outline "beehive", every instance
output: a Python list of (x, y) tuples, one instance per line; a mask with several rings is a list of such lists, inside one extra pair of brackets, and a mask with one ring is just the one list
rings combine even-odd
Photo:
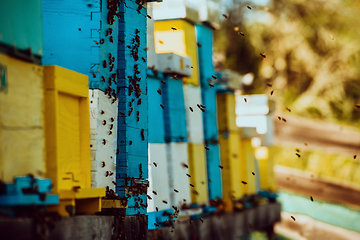
[(117, 128), (117, 119), (118, 101), (115, 97), (110, 97), (100, 90), (91, 89), (93, 90), (89, 90), (90, 110), (90, 130), (91, 138), (90, 142), (91, 156), (91, 188), (107, 188), (115, 190), (115, 186), (112, 181), (115, 181), (116, 171)]
[(51, 178), (53, 185), (53, 191), (59, 194), (60, 198), (60, 204), (49, 209), (57, 211), (62, 215), (68, 215), (65, 209), (65, 205), (75, 205), (76, 212), (93, 213), (101, 210), (101, 204), (100, 197), (105, 195), (105, 188), (91, 188), (90, 138), (90, 123), (88, 89), (88, 81), (87, 76), (56, 66), (45, 66), (45, 79), (44, 83), (45, 91), (45, 112), (46, 132), (47, 177)]
[(253, 174), (259, 174), (261, 173), (256, 173), (255, 168), (255, 162), (254, 149), (251, 144), (251, 139), (240, 139), (239, 143), (240, 155), (240, 160), (242, 168), (241, 167), (243, 177), (244, 179), (247, 183), (248, 184), (244, 186), (244, 193), (250, 195), (255, 194), (256, 192), (256, 178)]
[(38, 177), (45, 177), (46, 170), (45, 155), (44, 116), (44, 101), (43, 78), (43, 67), (13, 58), (0, 53), (0, 150), (0, 180), (7, 182), (12, 182), (15, 176), (31, 174)]
[(255, 155), (258, 161), (259, 166), (260, 182), (260, 189), (265, 190), (276, 191), (276, 185), (274, 173), (274, 164), (272, 158), (268, 158), (268, 148), (266, 147), (257, 147), (255, 151)]
[[(202, 110), (206, 112), (206, 108), (199, 108), (198, 106), (202, 105), (201, 92), (200, 87), (196, 86), (188, 85), (184, 85), (183, 88), (184, 88), (185, 108), (186, 118), (187, 138), (189, 143), (201, 144), (204, 142), (203, 115)], [(190, 109), (191, 106), (192, 112)]]
[(188, 144), (189, 164), (189, 171), (191, 176), (190, 183), (195, 187), (190, 186), (191, 195), (191, 199), (192, 203), (204, 203), (208, 202), (209, 198), (208, 193), (208, 183), (206, 163), (205, 154), (205, 148), (204, 144)]
[(209, 149), (210, 150), (206, 150), (206, 160), (207, 168), (208, 184), (209, 196), (210, 200), (220, 198), (222, 198), (222, 190), (221, 171), (219, 167), (220, 163), (220, 151), (219, 144), (208, 144), (206, 145)]
[[(184, 78), (184, 82), (196, 85), (198, 86), (200, 84), (199, 79), (199, 70), (198, 63), (197, 46), (195, 32), (195, 26), (189, 22), (185, 20), (169, 20), (165, 21), (155, 21), (155, 32), (154, 36), (155, 42), (155, 51), (158, 53), (163, 53), (172, 52), (186, 57), (187, 56), (191, 58), (192, 66), (192, 76), (187, 78)], [(172, 27), (177, 28), (173, 31)], [(191, 67), (191, 66), (184, 66), (187, 68)]]
[(219, 110), (217, 111), (218, 121), (218, 127), (219, 131), (237, 131), (235, 111), (235, 99), (234, 94), (230, 93), (231, 92), (227, 92), (225, 93), (221, 93), (217, 94), (217, 107)]

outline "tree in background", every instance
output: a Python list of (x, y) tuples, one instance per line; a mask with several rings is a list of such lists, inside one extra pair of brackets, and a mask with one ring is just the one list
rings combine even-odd
[[(255, 73), (255, 80), (252, 86), (244, 89), (246, 93), (268, 93), (274, 89), (273, 97), (280, 108), (291, 107), (293, 113), (303, 116), (347, 123), (360, 127), (360, 122), (356, 123), (360, 117), (360, 110), (355, 105), (360, 103), (360, 0), (272, 0), (268, 7), (251, 5), (251, 11), (246, 7), (249, 3), (237, 0), (233, 0), (232, 6), (228, 9), (220, 30), (215, 33), (215, 51), (224, 57), (223, 67), (231, 69), (243, 74), (250, 72)], [(273, 87), (271, 89), (264, 83), (272, 83)], [(259, 53), (265, 53), (266, 58), (261, 57)], [(261, 21), (256, 21), (257, 16)], [(244, 33), (243, 37), (239, 32)]]

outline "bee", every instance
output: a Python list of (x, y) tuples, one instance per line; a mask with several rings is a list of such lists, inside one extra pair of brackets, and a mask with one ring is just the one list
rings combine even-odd
[(214, 87), (214, 85), (209, 83), (210, 88), (211, 87)]
[(102, 168), (105, 167), (105, 163), (106, 162), (102, 161), (102, 167), (101, 165)]
[(159, 210), (157, 206), (155, 209), (156, 209), (156, 212), (160, 211)]
[(103, 62), (103, 67), (106, 68), (107, 67), (107, 63), (105, 59)]
[(290, 110), (287, 106), (286, 109), (287, 110), (290, 112), (291, 112), (291, 108)]
[(112, 44), (114, 39), (113, 37), (113, 35), (112, 37), (111, 35), (109, 39)]
[(104, 82), (105, 82), (105, 77), (103, 76), (101, 76), (101, 81)]
[(267, 86), (272, 87), (272, 84), (270, 83), (266, 83)]
[(146, 60), (143, 56), (142, 58), (143, 62), (146, 62)]
[(214, 79), (216, 79), (218, 78), (214, 75), (212, 75), (213, 80)]
[(301, 154), (296, 153), (296, 157), (297, 155), (299, 159), (301, 156), (299, 155)]
[(239, 32), (237, 33), (241, 35), (241, 36), (245, 36), (243, 32)]
[(109, 135), (112, 135), (112, 131), (109, 131)]
[(353, 157), (355, 160), (357, 156), (355, 155)]
[(189, 107), (190, 111), (193, 112), (193, 111), (192, 107)]
[(173, 190), (177, 193), (180, 192), (176, 189)]
[(132, 141), (130, 139), (129, 144), (130, 145), (132, 145)]
[(271, 91), (270, 95), (273, 95), (274, 91)]
[(203, 181), (200, 183), (204, 185), (206, 183)]
[(166, 204), (168, 204), (168, 202), (164, 200), (162, 202)]
[(250, 10), (253, 9), (249, 6), (246, 7)]
[(190, 67), (193, 68), (193, 66)]
[(172, 30), (175, 31), (178, 29), (175, 27), (171, 27)]
[(106, 40), (102, 39), (100, 40), (100, 44), (104, 44), (104, 41)]
[(224, 14), (221, 15), (224, 16), (227, 20), (228, 16), (229, 15)]
[(172, 78), (176, 80), (178, 79), (177, 76), (178, 75), (173, 75)]
[(152, 200), (151, 196), (147, 195), (147, 198), (150, 200)]
[(245, 186), (247, 183), (248, 182), (242, 181), (241, 181)]
[(199, 195), (199, 193), (195, 190), (193, 190), (193, 192), (195, 195)]
[(147, 51), (148, 49), (148, 47), (146, 47), (145, 46), (144, 51)]
[(161, 226), (157, 223), (155, 223), (153, 224), (157, 227)]
[(161, 96), (161, 90), (160, 87), (157, 91)]
[(131, 49), (131, 46), (129, 45), (127, 45), (127, 48)]
[(105, 111), (101, 110), (101, 113), (102, 115), (105, 114)]
[(221, 165), (217, 166), (221, 169), (225, 168)]
[(103, 125), (106, 125), (106, 120), (103, 120)]
[(149, 15), (146, 16), (150, 19), (151, 19), (151, 16)]
[(142, 129), (141, 131), (141, 135), (143, 142), (145, 140), (144, 129)]
[(110, 171), (109, 176), (111, 176), (115, 173), (111, 172)]
[(155, 162), (153, 162), (154, 166), (157, 167), (157, 163)]
[(114, 123), (114, 118), (113, 117), (110, 119), (112, 123), (113, 121)]
[(260, 57), (261, 56), (264, 58), (266, 58), (266, 55), (262, 53), (260, 53)]
[(205, 146), (205, 148), (208, 152), (209, 149), (210, 148)]
[(199, 218), (199, 220), (203, 223), (204, 222), (202, 218)]
[(330, 35), (329, 36), (330, 40), (334, 40), (334, 37)]
[(194, 187), (194, 185), (192, 184), (189, 185), (192, 187)]
[(115, 181), (112, 181), (112, 183), (116, 186), (117, 185)]
[(286, 122), (286, 119), (284, 118), (282, 118), (282, 121)]
[(185, 174), (189, 177), (191, 177), (191, 175), (189, 174)]
[(103, 139), (103, 143), (102, 141), (103, 145), (106, 145), (106, 139)]
[(355, 105), (356, 108), (360, 108), (360, 105)]
[(248, 99), (244, 98), (245, 103), (248, 101), (246, 100)]
[(172, 232), (174, 232), (174, 226), (171, 231)]
[(291, 217), (293, 220), (294, 222), (296, 220), (294, 216), (291, 216)]
[(166, 82), (162, 80), (161, 81), (162, 84), (166, 84)]
[(299, 153), (301, 151), (299, 149), (295, 149), (295, 151)]
[(124, 40), (119, 39), (119, 42), (123, 44), (124, 42)]
[(281, 121), (281, 117), (280, 116), (276, 117), (279, 118), (277, 119)]
[(209, 178), (209, 182), (212, 182), (211, 178), (210, 180)]
[(206, 108), (205, 105), (200, 104), (201, 109), (202, 108)]
[(190, 168), (189, 167), (187, 164), (183, 163), (182, 162), (182, 166), (186, 168)]
[(120, 152), (119, 148), (118, 150), (117, 148), (116, 154), (119, 154)]
[(126, 115), (122, 112), (120, 112), (119, 111), (120, 115), (124, 116)]
[(200, 42), (197, 42), (197, 46), (200, 47), (202, 46)]
[(313, 203), (313, 198), (314, 197), (310, 196), (310, 199)]
[(189, 220), (189, 222), (191, 225), (193, 221), (191, 220)]
[(157, 195), (157, 192), (155, 191), (151, 191), (156, 195)]
[(157, 41), (161, 44), (165, 43), (163, 41), (159, 40)]
[(162, 104), (160, 104), (161, 108), (164, 109), (164, 105)]
[(303, 144), (306, 146), (309, 144), (305, 143)]

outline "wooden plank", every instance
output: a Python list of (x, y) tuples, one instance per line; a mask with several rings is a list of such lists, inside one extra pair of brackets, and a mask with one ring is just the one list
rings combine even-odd
[(45, 162), (44, 113), (43, 71), (42, 67), (37, 65), (24, 62), (0, 53), (0, 64), (6, 67), (7, 91), (0, 91), (0, 179), (7, 182), (12, 182), (14, 177), (18, 175), (25, 175), (30, 173), (38, 177), (43, 177), (46, 171)]

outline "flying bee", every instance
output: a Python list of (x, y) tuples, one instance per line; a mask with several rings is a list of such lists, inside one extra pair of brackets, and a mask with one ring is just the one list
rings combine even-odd
[(114, 118), (113, 117), (110, 119), (112, 123), (113, 121), (114, 123)]
[(214, 85), (209, 83), (210, 88), (211, 87), (214, 87)]
[(103, 120), (103, 125), (106, 125), (106, 120)]
[(152, 200), (151, 196), (147, 195), (147, 198), (150, 200)]
[(129, 145), (132, 145), (132, 141), (129, 141)]
[(252, 172), (252, 175), (255, 175), (255, 172)]
[(253, 9), (249, 6), (246, 7), (250, 10)]
[(245, 36), (243, 32), (239, 32), (237, 33), (241, 35), (241, 36)]
[(294, 220), (292, 221), (295, 221), (295, 217), (293, 216), (290, 217)]
[(176, 80), (178, 79), (177, 76), (178, 75), (173, 75), (172, 78)]
[(109, 172), (107, 170), (105, 176), (106, 177), (110, 176), (109, 175)]
[(205, 105), (200, 104), (201, 109), (202, 108), (206, 108)]
[(245, 186), (247, 183), (248, 182), (242, 181), (241, 181)]
[(173, 190), (177, 193), (180, 192), (176, 189)]
[(205, 146), (205, 148), (208, 152), (209, 149), (210, 148)]
[(199, 195), (199, 193), (195, 190), (193, 190), (193, 192), (195, 195)]
[(102, 145), (106, 145), (106, 140), (104, 138), (102, 143), (104, 144)]
[(199, 218), (199, 220), (203, 223), (204, 222), (202, 218)]
[(229, 15), (224, 14), (221, 15), (224, 16), (227, 20), (228, 16)]
[(159, 224), (158, 223), (154, 223), (155, 226), (158, 227), (159, 227)]
[(290, 112), (291, 112), (291, 108), (290, 110), (287, 106), (286, 109), (287, 110)]
[(189, 107), (190, 111), (193, 112), (193, 111), (192, 107)]
[(183, 163), (182, 162), (182, 166), (186, 168), (190, 168), (189, 167), (187, 164)]
[(274, 91), (271, 91), (270, 95), (273, 95)]
[(151, 19), (151, 16), (149, 15), (146, 16), (150, 19)]
[(272, 87), (272, 84), (268, 83), (266, 83), (267, 86)]
[(126, 115), (122, 112), (118, 112), (121, 113), (119, 114), (124, 116)]
[(202, 46), (200, 42), (197, 42), (197, 46), (200, 47)]
[(282, 118), (282, 121), (286, 122), (286, 119), (284, 118)]
[(260, 53), (260, 57), (261, 56), (264, 58), (266, 58), (266, 55), (262, 53)]
[(189, 177), (191, 177), (191, 175), (189, 174), (185, 174)]
[(310, 196), (310, 199), (313, 203), (313, 198), (314, 197)]
[(192, 187), (194, 187), (194, 185), (192, 184), (189, 185)]
[(296, 157), (297, 155), (299, 159), (301, 156), (299, 155), (301, 154), (296, 153)]
[(248, 101), (246, 100), (248, 99), (244, 98), (245, 103)]
[(154, 166), (157, 167), (157, 163), (155, 162), (153, 162)]
[(110, 171), (109, 176), (112, 176), (114, 173)]
[(160, 104), (161, 108), (164, 109), (164, 105), (162, 104)]
[(217, 166), (221, 169), (225, 168), (221, 165)]
[(193, 68), (193, 66), (190, 67)]
[(295, 151), (299, 153), (301, 151), (298, 149), (294, 149), (297, 150)]
[(94, 72), (93, 74), (92, 72), (93, 78), (96, 78), (96, 74)]
[(109, 135), (112, 135), (112, 131), (109, 131)]
[(355, 155), (353, 157), (355, 160), (357, 156)]
[(168, 204), (168, 202), (164, 200), (162, 202), (166, 204)]
[(334, 40), (334, 37), (330, 35), (329, 36), (330, 40)]
[(280, 116), (276, 117), (279, 118), (277, 119), (281, 121), (281, 117)]
[(115, 181), (112, 181), (112, 183), (116, 186), (117, 185)]
[(214, 79), (216, 79), (218, 78), (214, 75), (212, 75), (213, 80)]
[(165, 43), (163, 41), (159, 40), (157, 41), (161, 44)]
[(303, 144), (306, 146), (309, 144), (305, 143)]
[(166, 84), (166, 82), (162, 80), (161, 81), (162, 84)]
[(175, 31), (178, 29), (175, 27), (171, 27), (172, 30)]
[(157, 192), (155, 191), (151, 191), (156, 195), (157, 195)]
[(104, 168), (105, 167), (105, 163), (106, 162), (102, 161), (102, 166), (100, 167)]
[(161, 90), (160, 87), (157, 91), (161, 96)]

